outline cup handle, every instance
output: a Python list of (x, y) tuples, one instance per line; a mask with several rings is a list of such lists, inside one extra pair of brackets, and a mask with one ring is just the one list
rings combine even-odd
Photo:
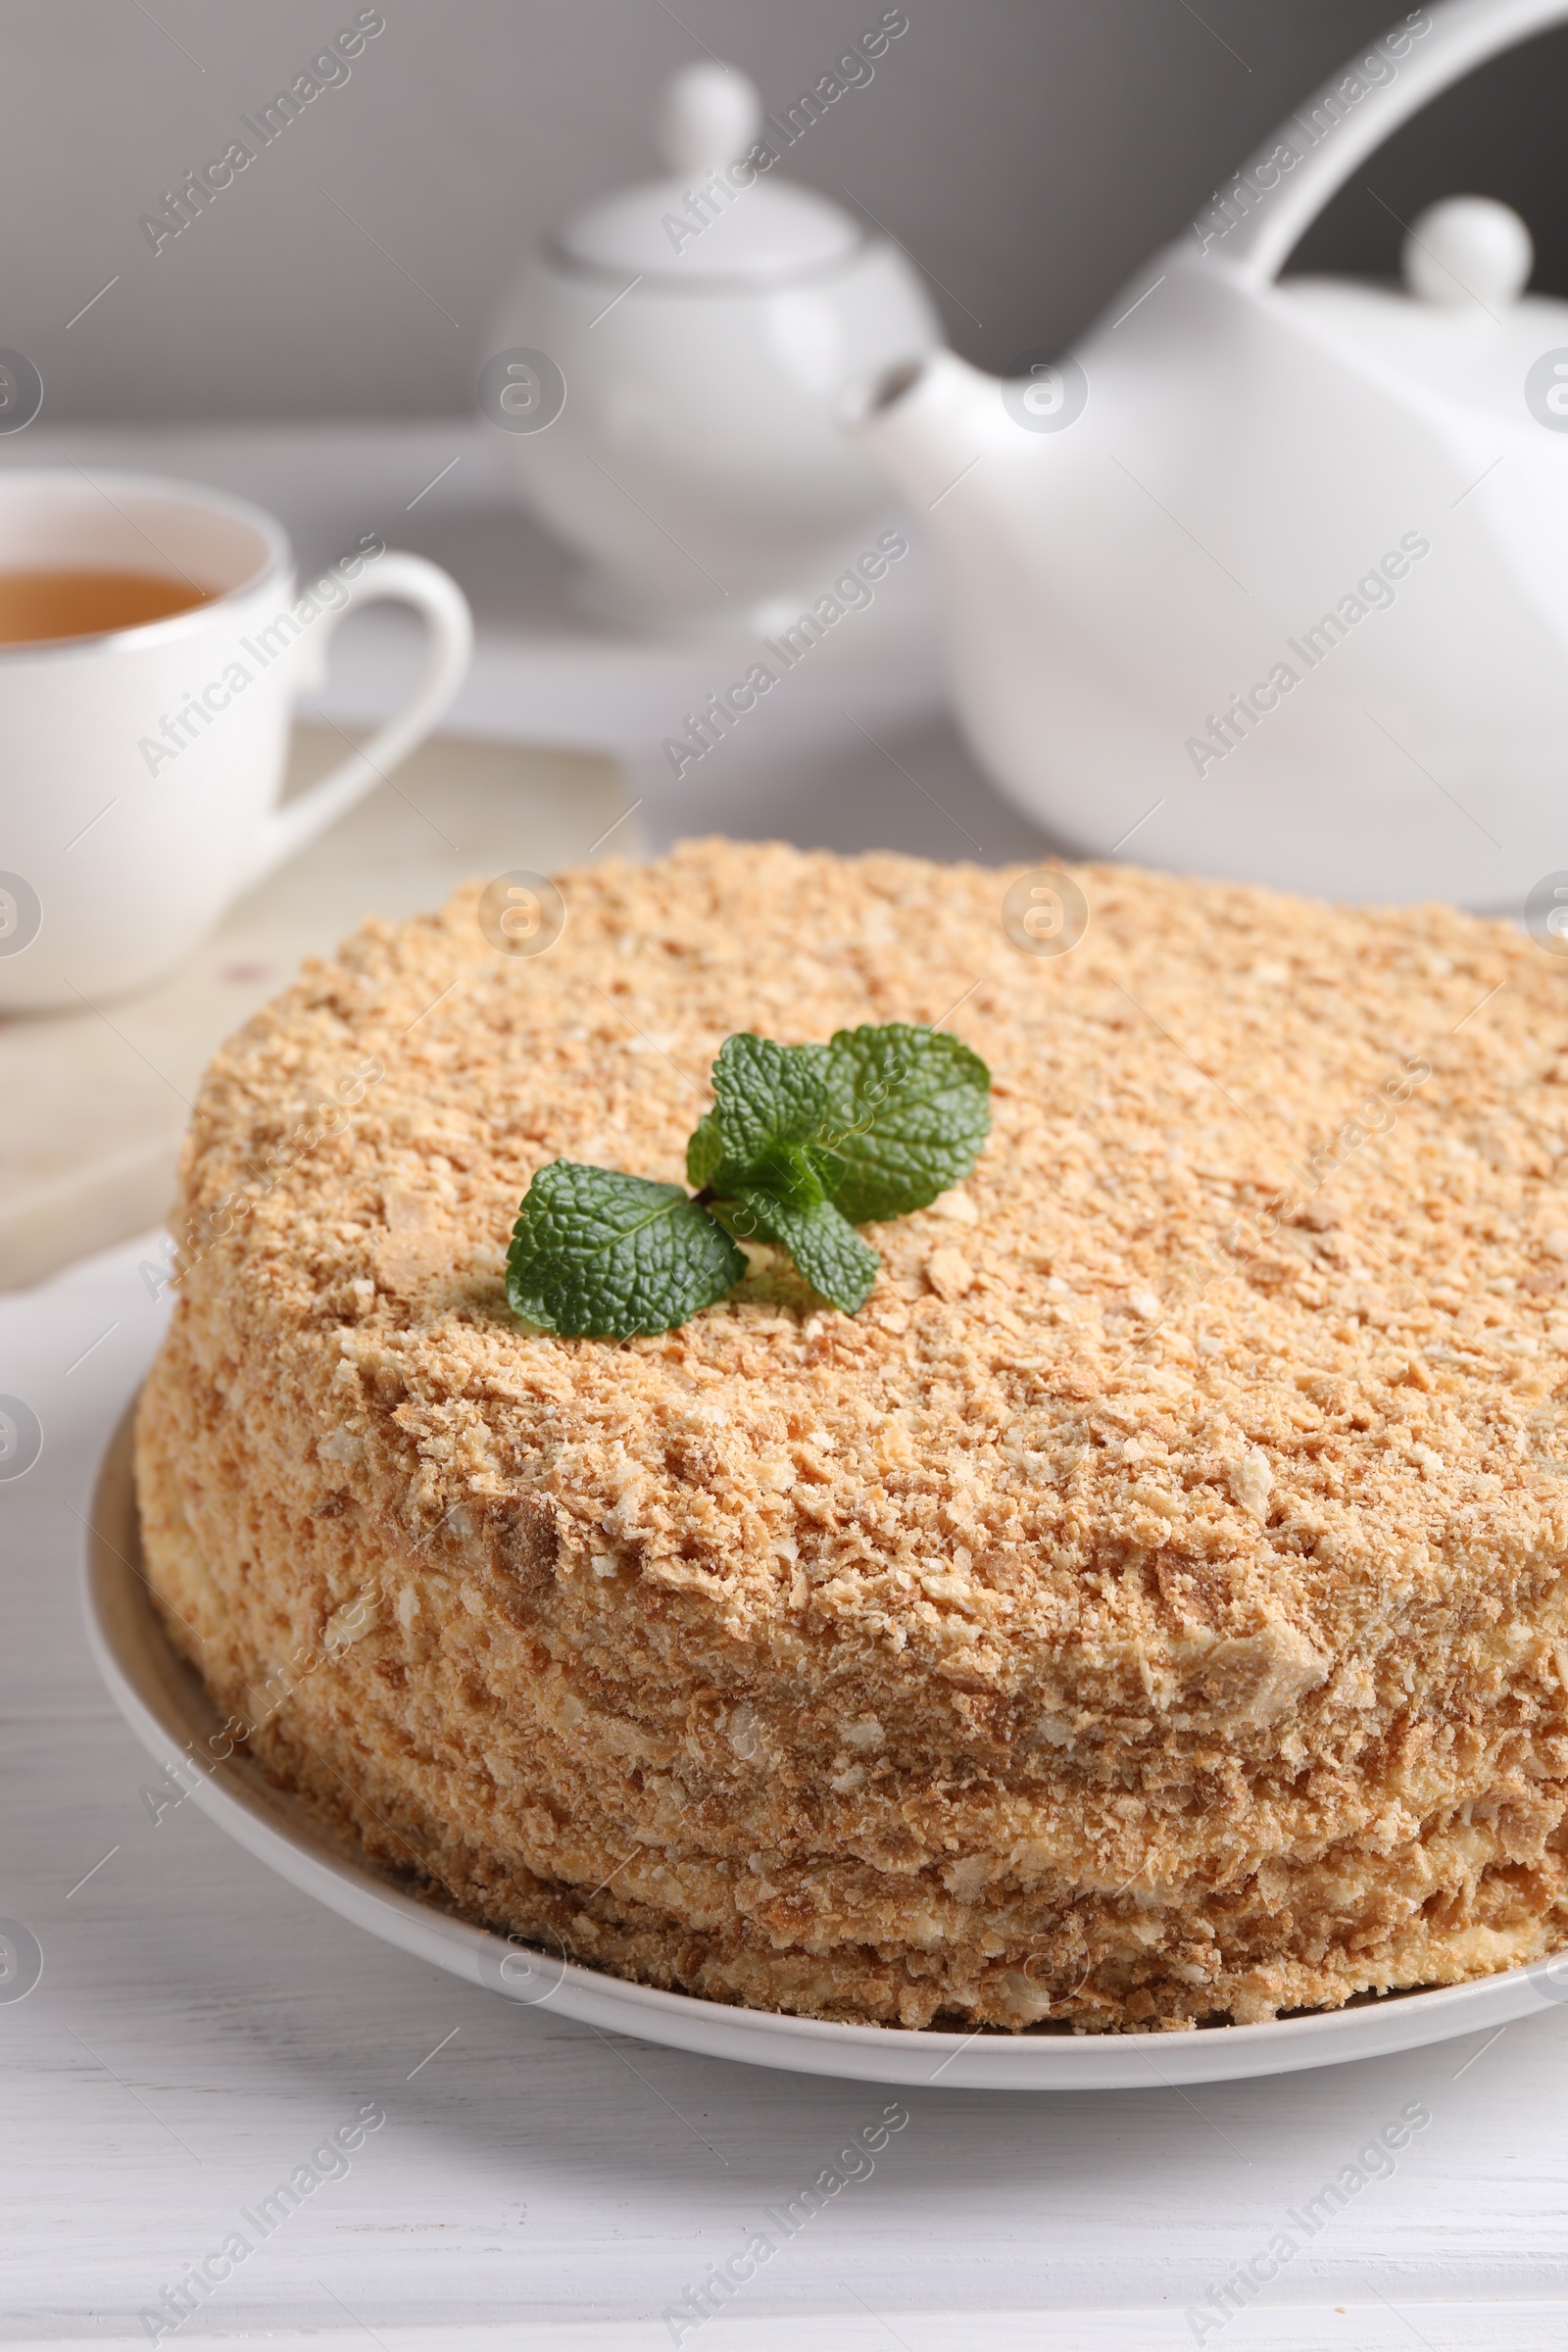
[(472, 619), (466, 598), (449, 574), (423, 558), (402, 551), (382, 556), (372, 570), (346, 585), (347, 602), (320, 619), (325, 635), (317, 639), (318, 659), (324, 658), (329, 637), (348, 612), (371, 600), (392, 599), (413, 604), (428, 623), (428, 645), (422, 671), (410, 699), (369, 739), (321, 781), (270, 815), (261, 828), (248, 860), (244, 885), (248, 889), (267, 877), (345, 812), (417, 747), (443, 715), (466, 673), (472, 647)]

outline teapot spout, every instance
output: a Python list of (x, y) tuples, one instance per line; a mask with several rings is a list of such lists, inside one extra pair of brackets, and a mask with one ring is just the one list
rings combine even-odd
[(1001, 454), (1020, 437), (1008, 429), (998, 380), (975, 368), (950, 350), (943, 349), (895, 365), (849, 395), (844, 417), (852, 438), (908, 499), (928, 511), (980, 455)]

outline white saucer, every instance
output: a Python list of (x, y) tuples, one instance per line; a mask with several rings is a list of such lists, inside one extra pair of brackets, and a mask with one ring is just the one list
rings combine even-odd
[(337, 1914), (406, 1951), (512, 1999), (680, 2049), (794, 2071), (897, 2084), (1002, 2090), (1142, 2088), (1253, 2077), (1382, 2055), (1507, 2024), (1568, 2000), (1568, 1960), (1556, 1960), (1455, 1986), (1402, 1994), (1269, 2024), (1152, 2035), (1073, 2035), (1048, 2029), (1021, 2034), (922, 2032), (829, 2023), (733, 2007), (631, 1984), (508, 1939), (450, 1915), (338, 1840), (240, 1756), (214, 1764), (207, 1743), (220, 1724), (204, 1689), (168, 1643), (147, 1592), (131, 1475), (132, 1426), (128, 1411), (108, 1448), (98, 1479), (86, 1547), (86, 1609), (90, 1643), (110, 1692), (152, 1756), (190, 1788), (193, 1802), (256, 1857)]

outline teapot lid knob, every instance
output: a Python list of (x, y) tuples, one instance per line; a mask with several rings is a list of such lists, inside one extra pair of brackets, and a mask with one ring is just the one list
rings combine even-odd
[(1528, 283), (1535, 258), (1530, 229), (1515, 211), (1494, 199), (1465, 196), (1439, 201), (1421, 214), (1406, 234), (1401, 257), (1404, 284), (1412, 294), (1429, 303), (1457, 307), (1474, 302), (1489, 311), (1514, 304)]
[(747, 75), (718, 62), (697, 62), (677, 72), (665, 85), (659, 128), (659, 148), (667, 167), (678, 175), (701, 174), (736, 162), (754, 144), (761, 124), (761, 108), (759, 90)]

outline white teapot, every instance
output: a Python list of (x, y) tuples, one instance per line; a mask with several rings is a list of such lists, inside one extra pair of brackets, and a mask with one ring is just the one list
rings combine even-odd
[(1533, 255), (1525, 226), (1501, 205), (1464, 197), (1435, 206), (1408, 231), (1403, 289), (1331, 278), (1278, 280), (1279, 269), (1323, 204), (1403, 120), (1473, 65), (1568, 16), (1568, 0), (1451, 0), (1401, 20), (1275, 133), (1186, 234), (1135, 278), (1072, 356), (1003, 383), (945, 351), (873, 382), (851, 417), (858, 444), (924, 509), (944, 571), (954, 693), (974, 751), (1004, 791), (1073, 850), (1362, 900), (1447, 899), (1511, 908), (1568, 856), (1568, 304), (1523, 294)]
[(480, 385), (481, 407), (506, 433), (502, 449), (523, 499), (583, 561), (579, 583), (585, 603), (610, 619), (658, 630), (770, 632), (818, 594), (891, 504), (884, 479), (844, 438), (839, 410), (846, 385), (940, 344), (941, 327), (923, 285), (901, 252), (828, 200), (772, 172), (790, 132), (763, 122), (756, 87), (740, 73), (701, 63), (678, 73), (666, 87), (661, 142), (670, 176), (619, 191), (570, 220), (530, 263), (498, 314)]

